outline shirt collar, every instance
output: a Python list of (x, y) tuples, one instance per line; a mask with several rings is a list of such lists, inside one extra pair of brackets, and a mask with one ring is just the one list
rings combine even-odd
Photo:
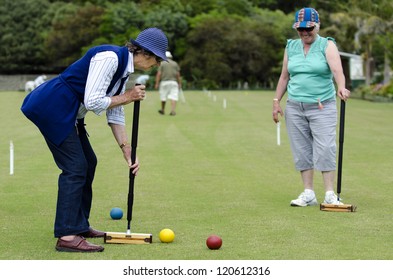
[(128, 64), (126, 68), (125, 74), (128, 75), (134, 72), (133, 54), (130, 51), (129, 54)]

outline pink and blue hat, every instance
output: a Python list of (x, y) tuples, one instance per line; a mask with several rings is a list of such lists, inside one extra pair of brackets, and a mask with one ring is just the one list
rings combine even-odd
[(295, 17), (295, 21), (292, 27), (295, 29), (299, 28), (303, 28), (312, 27), (321, 22), (319, 20), (319, 15), (317, 11), (313, 8), (303, 8), (296, 12)]

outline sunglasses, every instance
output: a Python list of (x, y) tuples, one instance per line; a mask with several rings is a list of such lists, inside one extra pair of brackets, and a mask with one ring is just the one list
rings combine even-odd
[(313, 26), (311, 27), (302, 28), (302, 27), (297, 28), (297, 31), (300, 32), (307, 31), (305, 32), (310, 32), (314, 30), (315, 26)]

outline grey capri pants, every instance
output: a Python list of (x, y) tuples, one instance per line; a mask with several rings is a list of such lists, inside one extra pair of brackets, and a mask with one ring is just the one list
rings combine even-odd
[(306, 103), (293, 101), (288, 99), (286, 105), (285, 112), (285, 116), (287, 131), (294, 160), (296, 170), (301, 171), (312, 169), (323, 171), (332, 171), (336, 169), (336, 136), (337, 114), (336, 100), (332, 99), (322, 102), (323, 108), (321, 109), (318, 108), (318, 103)]

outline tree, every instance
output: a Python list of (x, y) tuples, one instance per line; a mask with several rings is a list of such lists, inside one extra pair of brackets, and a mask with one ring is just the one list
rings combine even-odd
[(18, 1), (10, 0), (2, 0), (0, 6), (0, 54), (0, 72), (9, 74), (16, 73), (40, 73), (46, 71), (45, 65), (46, 59), (43, 45), (45, 32), (50, 25), (50, 21), (45, 18), (45, 13), (50, 4), (45, 0), (22, 0)]
[(213, 11), (207, 15), (201, 15), (194, 18), (191, 22), (191, 29), (187, 37), (187, 43), (189, 47), (183, 61), (183, 73), (194, 80), (194, 84), (200, 87), (203, 86), (211, 88), (232, 87), (236, 86), (238, 81), (252, 83), (270, 83), (272, 79), (275, 79), (276, 74), (272, 65), (277, 65), (282, 59), (282, 51), (284, 50), (285, 40), (282, 34), (280, 25), (282, 21), (278, 20), (266, 19), (266, 14), (281, 19), (286, 17), (280, 12), (266, 12), (262, 14), (255, 13), (251, 18), (227, 14), (216, 11)]
[(222, 13), (226, 13), (234, 15), (244, 16), (248, 16), (252, 15), (254, 11), (253, 6), (253, 5), (250, 1), (246, 0), (219, 0), (221, 1), (217, 1), (217, 7), (216, 9)]
[(90, 44), (93, 40), (99, 36), (99, 27), (102, 21), (102, 16), (104, 12), (104, 8), (88, 3), (83, 6), (83, 8), (70, 3), (61, 6), (56, 10), (56, 14), (53, 20), (52, 28), (46, 40), (46, 46), (48, 50), (48, 56), (52, 62), (52, 66), (59, 70), (61, 70), (79, 58), (81, 54), (81, 49), (82, 47)]
[(309, 3), (313, 1), (307, 0), (290, 1), (286, 0), (252, 0), (249, 2), (251, 2), (258, 7), (263, 9), (276, 10), (280, 10), (287, 14), (292, 12), (303, 7), (317, 7), (316, 5), (312, 5)]
[(99, 29), (100, 36), (93, 41), (92, 45), (107, 43), (118, 45), (122, 45), (132, 37), (136, 36), (139, 32), (144, 27), (145, 17), (142, 10), (140, 8), (136, 3), (123, 0), (116, 3), (107, 3), (102, 19), (102, 22)]
[(216, 4), (217, 0), (180, 0), (182, 4), (185, 8), (188, 16), (193, 17), (200, 14), (207, 13), (212, 10), (216, 8)]
[(378, 4), (378, 16), (383, 20), (382, 27), (382, 32), (377, 37), (377, 41), (383, 50), (383, 57), (384, 63), (383, 71), (384, 75), (383, 82), (384, 84), (388, 84), (391, 79), (390, 71), (391, 72), (390, 62), (392, 61), (393, 57), (393, 52), (391, 51), (393, 47), (392, 34), (393, 36), (393, 1), (383, 0)]
[(163, 0), (157, 5), (146, 10), (144, 25), (144, 27), (148, 27), (155, 26), (162, 29), (168, 37), (169, 44), (169, 48), (172, 52), (178, 56), (182, 56), (185, 52), (184, 45), (184, 39), (189, 29), (188, 22), (187, 10), (179, 0)]
[[(384, 41), (388, 47), (390, 38), (389, 34), (393, 31), (393, 20), (392, 16), (393, 12), (393, 3), (388, 0), (351, 0), (348, 4), (345, 13), (337, 13), (332, 16), (335, 20), (336, 27), (340, 30), (347, 30), (347, 41), (351, 38), (350, 34), (353, 34), (353, 43), (347, 44), (358, 53), (363, 53), (366, 67), (366, 85), (370, 85), (372, 77), (372, 72), (373, 64), (375, 63), (373, 54), (375, 44), (379, 41)], [(385, 83), (390, 79), (389, 56), (390, 51), (386, 46), (383, 51), (384, 55), (385, 74)]]

